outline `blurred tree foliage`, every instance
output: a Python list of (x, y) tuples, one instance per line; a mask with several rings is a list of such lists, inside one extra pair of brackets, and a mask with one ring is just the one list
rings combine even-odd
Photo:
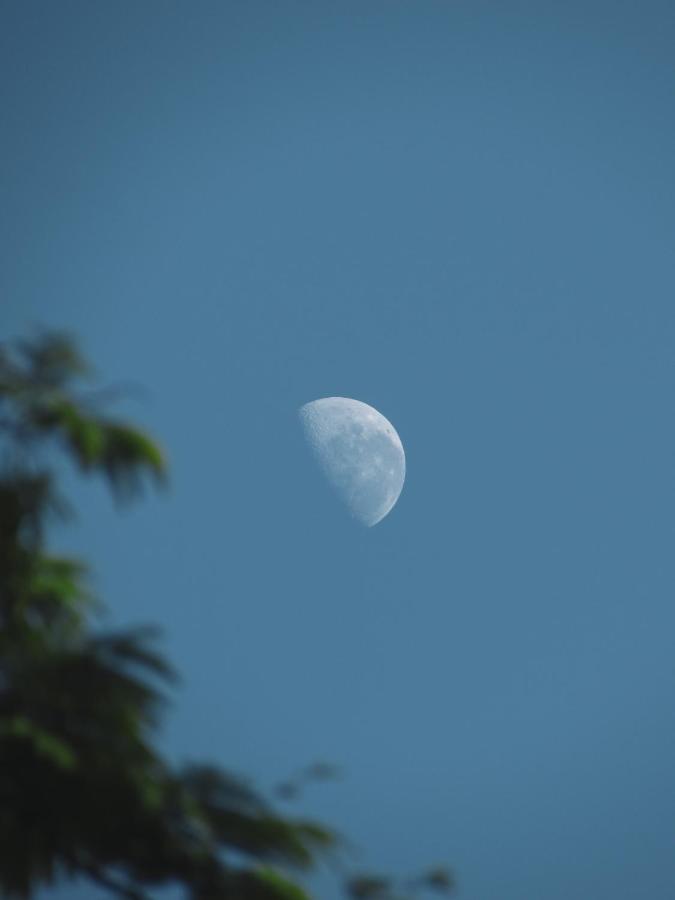
[[(101, 393), (83, 387), (93, 375), (71, 338), (57, 334), (0, 347), (0, 831), (0, 896), (30, 898), (38, 887), (81, 876), (119, 897), (144, 900), (158, 887), (180, 884), (189, 900), (297, 900), (308, 896), (298, 883), (299, 873), (337, 845), (335, 834), (320, 824), (283, 815), (246, 784), (212, 764), (176, 768), (163, 758), (154, 743), (163, 694), (175, 675), (156, 648), (156, 632), (147, 628), (101, 632), (91, 626), (98, 604), (88, 588), (87, 567), (79, 560), (50, 554), (46, 546), (46, 524), (70, 511), (57, 486), (58, 451), (64, 451), (83, 473), (101, 476), (118, 499), (134, 499), (147, 479), (160, 483), (166, 479), (166, 461), (156, 444), (142, 432), (99, 413)], [(401, 900), (427, 890), (447, 895), (454, 885), (448, 872), (440, 868), (400, 884), (371, 876), (346, 877), (343, 890), (351, 900)], [(328, 768), (319, 766), (306, 777), (328, 777)], [(287, 797), (299, 786), (289, 781), (279, 791)]]

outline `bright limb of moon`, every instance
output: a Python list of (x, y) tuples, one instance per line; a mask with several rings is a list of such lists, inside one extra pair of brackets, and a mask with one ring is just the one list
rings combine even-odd
[(396, 430), (384, 416), (371, 406), (358, 400), (340, 397), (317, 399), (302, 406), (299, 412), (305, 436), (326, 478), (355, 518), (368, 526), (373, 526), (383, 519), (394, 506), (401, 492), (405, 477), (405, 456), (402, 444)]

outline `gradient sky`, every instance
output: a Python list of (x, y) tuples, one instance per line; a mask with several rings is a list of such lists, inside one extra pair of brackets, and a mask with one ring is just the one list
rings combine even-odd
[[(165, 628), (166, 649), (185, 677), (164, 730), (163, 744), (176, 759), (207, 757), (249, 775), (265, 788), (317, 757), (343, 766), (343, 781), (310, 790), (300, 807), (337, 825), (364, 849), (364, 867), (407, 872), (444, 859), (456, 867), (463, 900), (670, 900), (675, 894), (675, 420), (672, 413), (675, 366), (675, 4), (669, 2), (426, 2), (206, 2), (3, 1), (0, 8), (2, 334), (15, 337), (37, 323), (75, 330), (107, 381), (139, 383), (120, 409), (158, 434), (172, 461), (172, 490), (120, 515), (99, 486), (74, 487), (81, 523), (57, 535), (58, 544), (91, 558), (115, 623), (158, 622)], [(368, 530), (346, 517), (311, 467), (295, 414), (302, 402), (329, 395), (358, 397), (390, 418), (406, 447), (408, 477), (398, 505), (380, 525)]]

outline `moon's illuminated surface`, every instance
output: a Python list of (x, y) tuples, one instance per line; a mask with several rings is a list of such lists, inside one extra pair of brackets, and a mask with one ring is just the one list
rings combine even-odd
[(405, 455), (399, 436), (389, 421), (374, 408), (358, 400), (339, 397), (330, 397), (309, 402), (300, 408), (299, 412), (305, 436), (326, 477), (355, 518), (368, 526), (374, 526), (387, 515), (397, 501), (403, 486), (405, 475)]

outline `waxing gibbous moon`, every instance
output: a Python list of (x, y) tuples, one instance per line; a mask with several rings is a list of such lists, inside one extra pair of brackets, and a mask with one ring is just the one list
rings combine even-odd
[(405, 456), (402, 444), (396, 430), (385, 417), (370, 405), (354, 399), (339, 397), (330, 397), (309, 402), (300, 408), (299, 413), (305, 437), (326, 478), (354, 517), (367, 526), (373, 526), (383, 519), (395, 505), (403, 486), (405, 475)]

